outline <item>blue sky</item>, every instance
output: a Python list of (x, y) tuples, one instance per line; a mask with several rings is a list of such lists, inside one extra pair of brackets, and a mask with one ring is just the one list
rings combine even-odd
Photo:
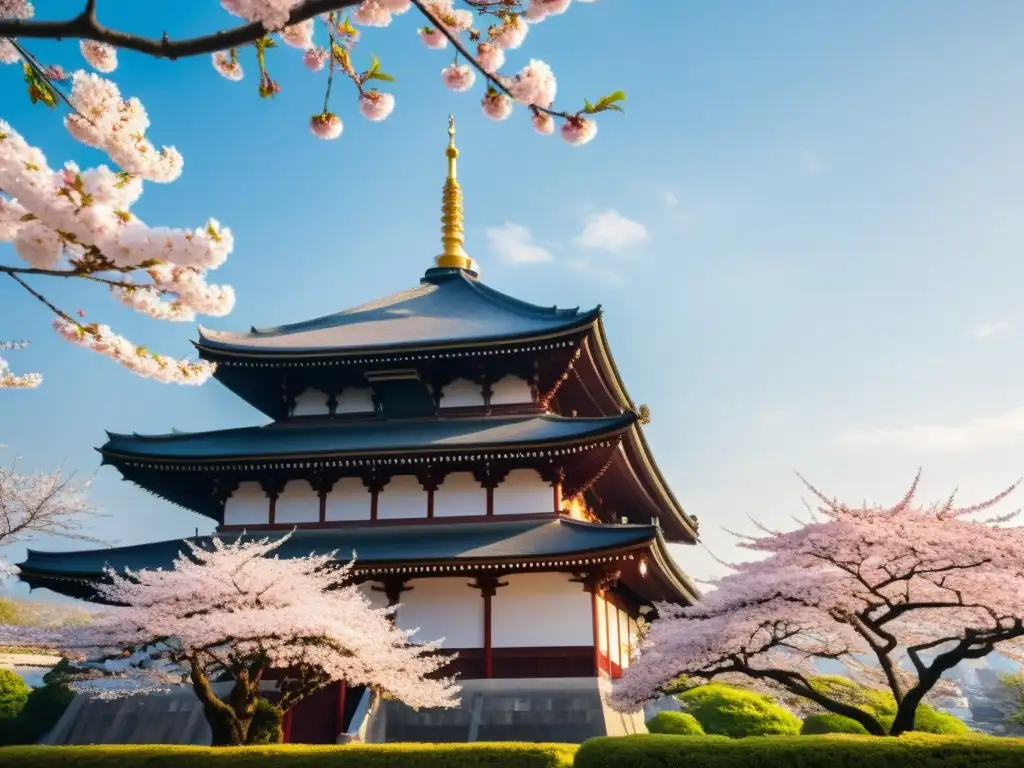
[[(307, 116), (320, 108), (322, 80), (305, 72), (291, 49), (272, 52), (272, 70), (285, 89), (273, 102), (259, 100), (250, 60), (245, 81), (233, 84), (212, 73), (208, 57), (169, 64), (123, 53), (115, 78), (125, 94), (141, 97), (152, 117), (151, 139), (180, 148), (186, 171), (174, 185), (149, 185), (136, 210), (148, 222), (193, 227), (213, 215), (235, 232), (236, 252), (213, 277), (236, 287), (240, 301), (231, 317), (203, 320), (210, 327), (237, 329), (295, 321), (338, 310), (414, 285), (437, 251), (446, 115), (457, 115), (468, 246), (490, 286), (542, 305), (603, 305), (612, 349), (634, 400), (653, 408), (647, 435), (662, 469), (685, 506), (700, 518), (705, 545), (720, 558), (740, 557), (725, 529), (752, 530), (748, 517), (781, 526), (803, 510), (794, 469), (848, 501), (896, 499), (922, 465), (925, 496), (944, 496), (958, 485), (966, 502), (994, 493), (1024, 474), (1020, 288), (1024, 239), (1024, 54), (1019, 41), (1024, 5), (1012, 0), (971, 3), (916, 0), (724, 2), (642, 4), (600, 0), (538, 25), (508, 63), (516, 69), (534, 56), (554, 66), (564, 108), (620, 87), (628, 91), (627, 114), (602, 118), (597, 140), (581, 149), (533, 133), (524, 113), (498, 125), (479, 115), (480, 84), (469, 95), (446, 92), (438, 76), (450, 55), (425, 49), (415, 38), (411, 13), (386, 30), (366, 30), (363, 43), (395, 77), (396, 113), (382, 125), (366, 122), (343, 82), (332, 103), (347, 125), (338, 142), (318, 142), (306, 130)], [(0, 440), (31, 469), (64, 465), (84, 476), (96, 472), (104, 431), (204, 430), (263, 422), (263, 417), (215, 383), (195, 390), (138, 379), (107, 360), (55, 338), (46, 311), (8, 280), (0, 283), (0, 338), (29, 338), (34, 346), (8, 356), (14, 368), (44, 373), (42, 389), (0, 395)], [(96, 524), (96, 534), (126, 544), (211, 530), (211, 522), (147, 495), (106, 467), (96, 474), (93, 498), (111, 516)], [(49, 297), (165, 354), (188, 355), (195, 326), (152, 321), (119, 306), (89, 285), (36, 283)], [(28, 104), (17, 69), (0, 68), (0, 113), (56, 164), (70, 158), (89, 166), (102, 158), (67, 137), (56, 114)], [(148, 34), (193, 35), (231, 24), (217, 3), (137, 3), (109, 0), (99, 5), (104, 22)], [(700, 578), (719, 570), (705, 550), (688, 547), (678, 553), (682, 566)], [(74, 43), (32, 46), (41, 59), (78, 67)], [(54, 18), (75, 13), (79, 1), (45, 3)], [(71, 548), (75, 544), (45, 541), (38, 547)], [(0, 244), (0, 262), (16, 258)]]

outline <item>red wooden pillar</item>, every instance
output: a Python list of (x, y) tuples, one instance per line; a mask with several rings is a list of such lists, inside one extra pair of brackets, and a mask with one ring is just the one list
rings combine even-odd
[(346, 726), (345, 721), (345, 714), (347, 687), (346, 680), (339, 681), (339, 686), (336, 715), (336, 731), (339, 735), (344, 731)]
[(477, 576), (475, 583), (468, 584), (471, 588), (480, 589), (483, 600), (483, 654), (484, 678), (489, 679), (493, 677), (493, 653), (492, 614), (493, 610), (492, 601), (497, 589), (508, 585), (508, 582), (500, 582), (496, 576)]
[(292, 718), (294, 707), (283, 714), (282, 727), (283, 743), (291, 743), (291, 734)]

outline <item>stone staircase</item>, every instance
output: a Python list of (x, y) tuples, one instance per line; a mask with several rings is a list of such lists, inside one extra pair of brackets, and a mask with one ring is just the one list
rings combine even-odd
[(563, 679), (477, 680), (462, 681), (462, 706), (456, 710), (427, 709), (415, 711), (396, 701), (382, 701), (372, 716), (367, 731), (367, 742), (436, 742), (511, 741), (580, 743), (595, 736), (644, 732), (642, 716), (621, 716), (607, 708), (603, 698), (607, 691), (607, 682), (589, 678), (561, 678)]

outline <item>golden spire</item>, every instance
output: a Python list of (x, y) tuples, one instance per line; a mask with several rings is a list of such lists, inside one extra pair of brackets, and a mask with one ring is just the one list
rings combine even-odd
[(443, 252), (435, 259), (436, 267), (470, 270), (472, 266), (472, 260), (464, 251), (464, 235), (462, 191), (457, 179), (456, 162), (459, 152), (455, 145), (455, 123), (453, 115), (449, 115), (449, 143), (445, 153), (448, 159), (448, 174), (443, 188), (442, 201), (442, 238)]

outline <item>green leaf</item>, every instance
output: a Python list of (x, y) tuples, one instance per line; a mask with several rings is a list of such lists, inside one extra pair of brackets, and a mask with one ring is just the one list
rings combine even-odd
[(371, 54), (371, 62), (369, 67), (367, 71), (367, 75), (371, 76), (380, 70), (380, 62), (376, 55)]
[(367, 80), (378, 80), (388, 82), (395, 82), (395, 78), (387, 73), (381, 72), (377, 72), (369, 73), (362, 79)]

